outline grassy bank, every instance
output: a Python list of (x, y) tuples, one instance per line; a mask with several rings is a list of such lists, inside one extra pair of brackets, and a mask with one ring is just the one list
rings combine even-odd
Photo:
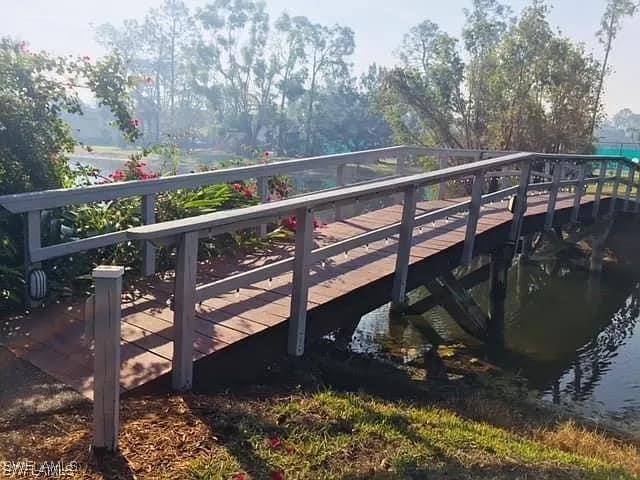
[(462, 479), (623, 479), (640, 478), (640, 450), (634, 441), (590, 428), (535, 405), (520, 382), (461, 352), (448, 352), (444, 361), (451, 375), (450, 381), (431, 381), (423, 366), (403, 367), (346, 354), (326, 351), (312, 355), (303, 365), (281, 367), (258, 380), (259, 386), (239, 386), (223, 391), (196, 394), (129, 398), (122, 402), (121, 454), (96, 460), (86, 451), (90, 441), (90, 406), (85, 403), (48, 413), (3, 420), (0, 426), (0, 459), (63, 460), (79, 464), (78, 478), (288, 479), (296, 478), (377, 479), (449, 478)]

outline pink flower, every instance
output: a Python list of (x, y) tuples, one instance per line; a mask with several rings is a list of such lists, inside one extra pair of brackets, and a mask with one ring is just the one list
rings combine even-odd
[(283, 471), (273, 471), (271, 475), (271, 480), (285, 480), (285, 476)]

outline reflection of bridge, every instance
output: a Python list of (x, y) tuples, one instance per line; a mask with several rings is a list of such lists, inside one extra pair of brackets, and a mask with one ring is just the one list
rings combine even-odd
[[(600, 276), (590, 276), (587, 281), (583, 272), (570, 270), (561, 275), (561, 269), (544, 270), (541, 264), (520, 263), (510, 272), (511, 280), (529, 286), (530, 293), (524, 298), (517, 289), (512, 289), (507, 301), (509, 311), (513, 312), (518, 321), (507, 331), (510, 364), (530, 379), (535, 388), (548, 389), (563, 375), (573, 379), (562, 387), (565, 394), (577, 399), (587, 398), (598, 384), (603, 373), (608, 370), (619, 349), (631, 336), (640, 312), (640, 297), (636, 279), (621, 272), (613, 264), (607, 275), (616, 275), (617, 280), (614, 285), (600, 285)], [(560, 394), (560, 385), (555, 385), (556, 394)], [(606, 295), (601, 295), (600, 288), (606, 289)]]
[[(291, 356), (303, 355), (307, 336), (317, 336), (339, 326), (345, 315), (356, 316), (390, 301), (401, 308), (406, 291), (459, 265), (467, 265), (477, 253), (501, 251), (492, 270), (493, 302), (488, 330), (495, 333), (504, 309), (498, 300), (506, 285), (505, 269), (522, 234), (571, 221), (589, 221), (601, 214), (612, 214), (615, 210), (638, 211), (640, 190), (634, 181), (636, 165), (623, 158), (395, 147), (387, 149), (319, 157), (151, 180), (0, 197), (0, 204), (10, 211), (26, 215), (30, 278), (36, 290), (42, 280), (41, 263), (49, 259), (129, 241), (144, 243), (143, 270), (150, 277), (154, 272), (156, 247), (177, 244), (176, 276), (170, 280), (154, 277), (135, 295), (120, 300), (122, 268), (106, 267), (95, 270), (96, 298), (90, 305), (89, 328), (85, 329), (79, 304), (57, 305), (6, 321), (4, 341), (13, 352), (94, 399), (97, 413), (111, 425), (119, 391), (133, 390), (171, 371), (172, 385), (178, 390), (192, 387), (194, 360), (198, 371), (221, 374), (226, 370), (239, 371), (266, 360), (268, 354), (285, 346)], [(339, 187), (261, 205), (155, 224), (155, 195), (160, 192), (255, 178), (261, 198), (268, 198), (268, 177), (314, 168), (336, 168)], [(56, 245), (41, 245), (41, 211), (53, 208), (141, 195), (144, 226)], [(240, 259), (223, 258), (207, 264), (198, 263), (198, 245), (208, 237), (256, 227), (264, 234), (267, 223), (292, 214), (296, 216), (296, 246), (282, 245), (265, 252)], [(393, 175), (373, 181), (345, 186), (347, 166), (382, 161), (397, 166)], [(411, 172), (411, 157), (437, 157), (442, 168), (428, 173)], [(330, 211), (333, 218), (326, 227), (314, 232), (314, 214)], [(113, 446), (113, 430), (96, 432), (96, 445)], [(80, 341), (86, 331), (95, 339), (93, 352)], [(437, 190), (438, 200), (422, 201), (425, 189)], [(589, 177), (594, 161), (600, 172), (597, 177)], [(387, 206), (400, 198), (403, 206)], [(610, 175), (609, 163), (616, 165), (614, 175)], [(173, 311), (166, 306), (171, 297)]]

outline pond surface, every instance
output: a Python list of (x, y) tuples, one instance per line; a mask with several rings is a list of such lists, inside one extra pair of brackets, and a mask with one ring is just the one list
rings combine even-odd
[[(594, 275), (568, 262), (550, 259), (517, 263), (509, 270), (506, 310), (506, 345), (508, 352), (502, 366), (525, 377), (533, 388), (538, 389), (545, 400), (564, 404), (592, 418), (618, 421), (630, 426), (640, 427), (640, 250), (637, 246), (640, 230), (637, 225), (616, 225), (607, 242), (609, 258), (601, 275)], [(428, 323), (447, 341), (479, 344), (464, 333), (441, 307), (435, 307), (418, 317), (412, 316), (409, 321), (389, 318), (389, 310), (386, 306), (363, 316), (349, 344), (354, 351), (390, 354), (409, 360), (421, 355), (425, 345), (429, 343), (420, 327), (421, 323)], [(472, 288), (472, 295), (485, 312), (488, 305), (488, 281)], [(429, 294), (424, 288), (410, 293), (413, 302)]]

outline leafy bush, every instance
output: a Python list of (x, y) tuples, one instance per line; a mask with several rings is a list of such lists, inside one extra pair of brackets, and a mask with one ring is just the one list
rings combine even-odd
[[(26, 43), (6, 38), (0, 38), (0, 195), (71, 186), (76, 185), (87, 172), (83, 169), (73, 171), (67, 157), (76, 147), (69, 125), (61, 118), (63, 113), (82, 114), (81, 105), (77, 91), (82, 88), (93, 93), (99, 105), (108, 107), (114, 115), (114, 123), (128, 140), (135, 140), (140, 134), (135, 121), (129, 113), (129, 98), (127, 94), (129, 83), (123, 63), (118, 56), (110, 56), (94, 64), (89, 58), (54, 57), (47, 54), (30, 51)], [(0, 311), (22, 303), (24, 250), (23, 241), (23, 226), (21, 218), (0, 210)]]

